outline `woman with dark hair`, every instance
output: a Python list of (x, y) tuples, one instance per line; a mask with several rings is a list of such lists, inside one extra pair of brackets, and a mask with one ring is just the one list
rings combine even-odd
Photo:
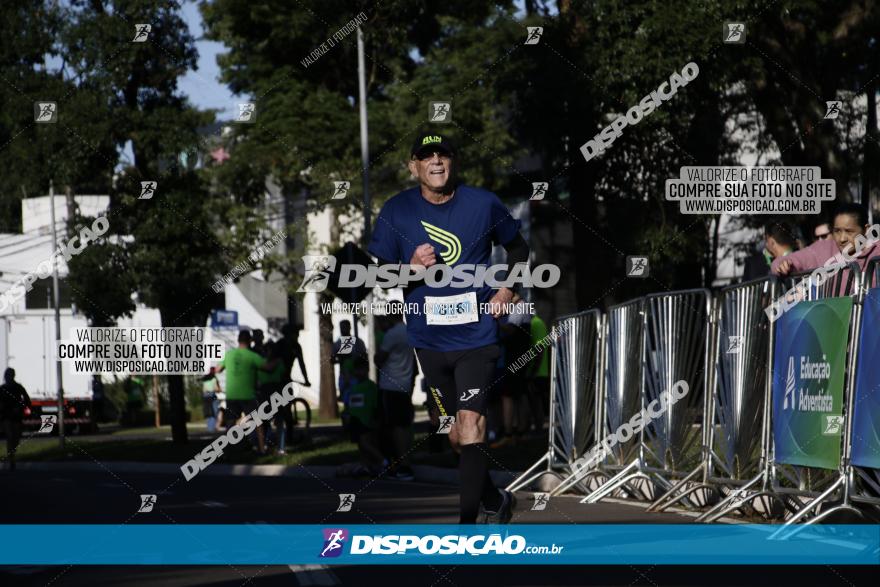
[(832, 225), (832, 238), (818, 240), (805, 248), (774, 260), (771, 266), (772, 273), (783, 276), (793, 273), (803, 272), (821, 267), (829, 260), (841, 253), (850, 256), (854, 256), (853, 260), (864, 270), (870, 258), (880, 255), (880, 245), (877, 240), (880, 236), (877, 229), (869, 230), (867, 210), (864, 206), (852, 203), (843, 203), (838, 206), (834, 213)]

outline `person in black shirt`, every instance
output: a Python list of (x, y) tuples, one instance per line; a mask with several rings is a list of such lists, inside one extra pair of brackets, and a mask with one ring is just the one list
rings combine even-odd
[(0, 420), (5, 432), (7, 447), (7, 460), (9, 471), (15, 470), (15, 453), (18, 447), (21, 435), (22, 425), (25, 409), (31, 407), (31, 401), (23, 386), (15, 381), (15, 371), (11, 368), (7, 368), (4, 373), (4, 383), (0, 387)]
[[(292, 381), (291, 375), (294, 363), (298, 361), (304, 381), (303, 385), (310, 388), (310, 384), (303, 356), (302, 348), (297, 339), (296, 333), (290, 324), (284, 324), (281, 329), (282, 338), (276, 342), (276, 348), (283, 365), (282, 380), (282, 387)], [(276, 422), (279, 418), (283, 420), (286, 439), (287, 443), (293, 443), (293, 420), (291, 410), (292, 406), (285, 406), (276, 416)]]

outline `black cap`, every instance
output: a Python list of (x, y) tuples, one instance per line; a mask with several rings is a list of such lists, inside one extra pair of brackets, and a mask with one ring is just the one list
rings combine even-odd
[(434, 132), (426, 132), (418, 134), (411, 150), (411, 156), (416, 156), (423, 152), (444, 151), (451, 155), (455, 155), (456, 150), (454, 144), (448, 135)]

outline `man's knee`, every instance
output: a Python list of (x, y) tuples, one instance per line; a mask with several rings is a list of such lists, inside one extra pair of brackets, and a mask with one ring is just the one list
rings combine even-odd
[(485, 416), (478, 413), (467, 410), (462, 410), (458, 412), (456, 420), (456, 434), (459, 445), (463, 445), (479, 443), (484, 441), (485, 433)]

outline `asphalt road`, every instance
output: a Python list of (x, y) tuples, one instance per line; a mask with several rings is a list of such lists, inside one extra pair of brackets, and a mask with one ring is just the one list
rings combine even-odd
[[(184, 523), (285, 524), (454, 523), (458, 520), (456, 487), (388, 481), (275, 477), (239, 477), (199, 476), (187, 483), (179, 475), (116, 473), (109, 462), (105, 472), (34, 471), (0, 472), (0, 524), (73, 523), (114, 524)], [(66, 567), (32, 566), (0, 567), (0, 585), (82, 586), (114, 585), (161, 586), (333, 585), (388, 586), (463, 587), (467, 585), (646, 585), (654, 587), (669, 585), (786, 585), (806, 569), (737, 567), (730, 568), (632, 567), (448, 567), (322, 566), (318, 565), (264, 566), (225, 565), (221, 566), (138, 566)], [(531, 496), (521, 493), (514, 523), (624, 523), (629, 522), (688, 523), (692, 518), (675, 514), (645, 514), (641, 507), (612, 503), (581, 505), (575, 497), (553, 498), (545, 511), (530, 511)], [(876, 569), (817, 566), (801, 584), (849, 587), (876, 583)], [(153, 512), (133, 515), (140, 504), (140, 494), (155, 493), (158, 499)], [(356, 493), (355, 507), (348, 513), (337, 513), (338, 493)], [(14, 535), (5, 535), (0, 542), (14, 540)]]
[[(199, 475), (187, 483), (180, 474), (114, 472), (112, 462), (107, 462), (105, 472), (38, 471), (21, 469), (13, 473), (0, 471), (0, 524), (67, 523), (118, 524), (132, 517), (140, 505), (140, 494), (157, 494), (157, 503), (152, 513), (135, 516), (127, 523), (229, 523), (312, 524), (335, 523), (457, 523), (458, 496), (456, 487), (423, 483), (371, 480), (244, 476), (221, 476)], [(576, 497), (564, 496), (552, 499), (544, 511), (531, 511), (531, 493), (521, 493), (512, 523), (625, 523), (630, 522), (687, 523), (690, 518), (674, 514), (645, 514), (641, 507), (612, 503), (581, 505)], [(355, 505), (350, 512), (336, 512), (340, 493), (356, 493)]]

